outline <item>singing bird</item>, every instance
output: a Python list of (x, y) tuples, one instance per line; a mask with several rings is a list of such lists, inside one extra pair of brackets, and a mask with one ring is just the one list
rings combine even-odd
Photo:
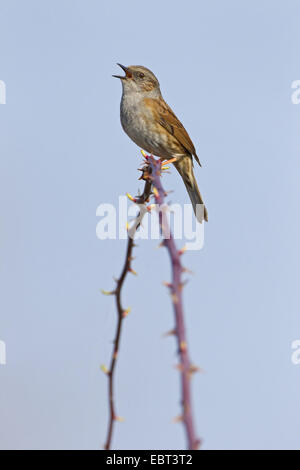
[(198, 221), (209, 220), (193, 171), (193, 156), (200, 166), (201, 165), (194, 146), (187, 132), (172, 110), (164, 100), (161, 93), (159, 81), (150, 70), (142, 66), (125, 66), (118, 64), (123, 70), (126, 76), (112, 75), (122, 81), (122, 95), (120, 109), (121, 124), (126, 134), (141, 148), (163, 160), (174, 159), (173, 163), (182, 178), (185, 185)]

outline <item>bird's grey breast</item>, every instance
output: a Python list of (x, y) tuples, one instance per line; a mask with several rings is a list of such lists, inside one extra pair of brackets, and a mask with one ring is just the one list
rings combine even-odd
[(143, 105), (143, 98), (140, 94), (136, 93), (128, 93), (124, 92), (122, 96), (121, 103), (121, 123), (124, 130), (133, 141), (140, 147), (145, 148), (145, 140), (147, 137), (147, 124), (146, 119), (147, 119), (145, 107)]
[(166, 134), (161, 132), (157, 128), (151, 108), (145, 104), (144, 97), (141, 93), (128, 92), (124, 91), (122, 96), (121, 103), (121, 123), (124, 130), (131, 139), (140, 147), (150, 153), (160, 157), (168, 157), (170, 153), (166, 145), (168, 140)]

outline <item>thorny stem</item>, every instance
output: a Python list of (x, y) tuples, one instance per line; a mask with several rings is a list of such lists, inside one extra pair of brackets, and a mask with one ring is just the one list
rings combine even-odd
[(140, 205), (140, 212), (135, 222), (128, 232), (128, 238), (125, 262), (120, 276), (116, 281), (116, 288), (112, 293), (116, 298), (116, 302), (118, 318), (111, 361), (109, 370), (107, 370), (109, 395), (109, 419), (107, 437), (105, 445), (106, 450), (110, 450), (115, 421), (117, 418), (115, 411), (114, 390), (114, 376), (120, 344), (123, 323), (126, 313), (122, 306), (121, 298), (122, 288), (128, 272), (132, 271), (131, 267), (132, 253), (134, 246), (134, 237), (141, 223), (142, 218), (147, 211), (145, 204), (151, 193), (152, 186), (156, 203), (160, 206), (159, 215), (159, 221), (161, 232), (164, 238), (164, 245), (167, 249), (171, 260), (172, 274), (172, 283), (169, 284), (175, 317), (175, 326), (174, 333), (177, 339), (180, 363), (178, 368), (181, 376), (181, 396), (182, 414), (181, 419), (184, 425), (186, 433), (188, 450), (198, 449), (201, 443), (200, 439), (196, 437), (193, 413), (192, 409), (191, 388), (191, 375), (198, 369), (192, 365), (189, 356), (185, 328), (182, 295), (183, 282), (182, 281), (182, 274), (184, 270), (180, 258), (183, 251), (178, 251), (164, 213), (161, 209), (166, 194), (162, 186), (160, 178), (162, 167), (161, 162), (156, 160), (151, 156), (146, 156), (146, 165), (143, 169), (143, 174), (141, 178), (145, 180), (145, 184), (143, 194), (138, 198), (132, 200)]
[(182, 414), (181, 419), (184, 425), (186, 433), (188, 449), (198, 449), (201, 443), (200, 439), (196, 435), (192, 406), (191, 391), (191, 375), (197, 370), (191, 363), (189, 356), (185, 327), (183, 306), (182, 293), (183, 284), (182, 277), (183, 267), (181, 263), (181, 256), (182, 252), (178, 251), (166, 217), (162, 208), (166, 194), (162, 186), (160, 177), (162, 164), (149, 155), (148, 160), (151, 171), (151, 176), (154, 194), (156, 202), (160, 206), (159, 215), (159, 221), (161, 232), (164, 238), (164, 245), (167, 249), (170, 257), (172, 270), (172, 283), (168, 286), (170, 287), (173, 306), (175, 317), (175, 326), (174, 333), (177, 339), (178, 351), (180, 362), (179, 368), (181, 376), (181, 394)]
[(145, 179), (145, 184), (143, 194), (133, 201), (140, 205), (140, 212), (133, 225), (128, 231), (128, 236), (126, 254), (124, 265), (120, 276), (116, 281), (116, 289), (111, 293), (115, 295), (118, 319), (116, 329), (115, 337), (113, 343), (114, 344), (111, 359), (109, 370), (107, 371), (108, 381), (109, 411), (109, 418), (106, 442), (104, 448), (108, 451), (111, 447), (112, 437), (115, 423), (117, 416), (115, 412), (114, 387), (114, 376), (118, 355), (122, 330), (123, 321), (127, 313), (122, 306), (121, 298), (122, 288), (128, 272), (132, 272), (131, 264), (132, 256), (132, 252), (135, 245), (134, 240), (135, 234), (140, 226), (143, 216), (147, 211), (145, 207), (145, 203), (148, 199), (151, 193), (151, 189), (152, 185), (148, 175), (149, 169), (144, 166), (141, 179)]

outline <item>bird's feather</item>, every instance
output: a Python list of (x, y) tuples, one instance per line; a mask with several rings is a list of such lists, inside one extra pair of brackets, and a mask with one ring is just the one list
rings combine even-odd
[(155, 119), (168, 133), (175, 137), (178, 142), (183, 148), (184, 150), (193, 155), (198, 164), (201, 166), (201, 164), (195, 150), (193, 143), (183, 125), (176, 116), (172, 110), (168, 105), (162, 98), (158, 99), (148, 98), (144, 98), (145, 104), (151, 109)]

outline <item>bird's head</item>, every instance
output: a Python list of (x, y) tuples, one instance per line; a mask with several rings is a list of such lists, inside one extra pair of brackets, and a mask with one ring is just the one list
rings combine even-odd
[(159, 83), (157, 79), (153, 73), (148, 69), (142, 66), (129, 66), (127, 67), (117, 63), (124, 71), (126, 76), (113, 75), (113, 77), (121, 79), (122, 84), (124, 92), (132, 92), (145, 94), (145, 95), (158, 93), (160, 95), (160, 88)]

